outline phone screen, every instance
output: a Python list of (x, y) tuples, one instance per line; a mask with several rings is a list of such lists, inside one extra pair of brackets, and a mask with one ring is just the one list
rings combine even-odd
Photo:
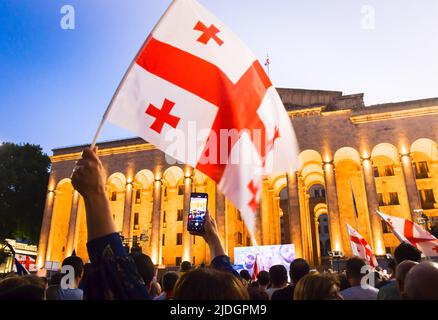
[(204, 233), (205, 215), (206, 215), (208, 200), (208, 194), (204, 193), (192, 193), (190, 200), (190, 207), (188, 217), (188, 231), (198, 233)]

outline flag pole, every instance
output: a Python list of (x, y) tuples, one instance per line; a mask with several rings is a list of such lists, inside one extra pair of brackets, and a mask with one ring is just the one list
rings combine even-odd
[(357, 205), (354, 195), (354, 193), (351, 181), (350, 179), (350, 187), (351, 189), (353, 202), (354, 210), (355, 223), (357, 232), (359, 232), (358, 229), (359, 229), (358, 226), (357, 216), (358, 214)]
[(131, 62), (128, 68), (123, 77), (110, 101), (104, 114), (101, 120), (97, 130), (92, 141), (90, 149), (92, 149), (96, 146), (97, 140), (99, 137), (103, 128), (104, 123), (105, 123), (112, 108), (114, 101), (118, 95), (125, 82), (127, 78), (129, 73), (137, 60), (140, 54), (157, 28), (160, 24), (163, 19), (167, 16), (171, 8), (178, 0), (173, 0), (169, 6), (156, 24), (151, 32), (142, 45), (140, 50), (139, 50), (134, 58)]

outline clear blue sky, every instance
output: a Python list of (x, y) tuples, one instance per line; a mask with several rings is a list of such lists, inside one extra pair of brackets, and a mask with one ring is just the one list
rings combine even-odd
[[(52, 148), (90, 142), (103, 112), (130, 62), (143, 42), (170, 2), (165, 0), (0, 0), (0, 141), (29, 142), (41, 145), (48, 154)], [(411, 1), (407, 0), (308, 0), (304, 1), (288, 0), (199, 0), (209, 9), (226, 23), (253, 50), (260, 60), (264, 60), (268, 51), (271, 59), (271, 77), (276, 87), (338, 90), (348, 93), (365, 92), (366, 104), (371, 104), (434, 97), (438, 97), (438, 0)], [(68, 4), (75, 8), (76, 30), (64, 30), (60, 27), (61, 7)], [(133, 136), (128, 132), (117, 128), (107, 123), (100, 141)], [(371, 5), (375, 11), (375, 28), (367, 29), (362, 27), (363, 17), (361, 10), (365, 5)]]

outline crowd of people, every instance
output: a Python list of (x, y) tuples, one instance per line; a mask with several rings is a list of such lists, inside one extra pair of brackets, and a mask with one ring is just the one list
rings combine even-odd
[(32, 275), (19, 276), (11, 273), (0, 281), (0, 299), (55, 300), (124, 300), (128, 299), (143, 300), (350, 300), (367, 300), (438, 299), (438, 264), (430, 261), (421, 261), (421, 252), (410, 244), (402, 243), (395, 250), (393, 263), (389, 265), (389, 276), (384, 275), (377, 270), (364, 274), (366, 262), (357, 256), (346, 260), (345, 270), (338, 272), (312, 269), (308, 262), (303, 259), (295, 259), (290, 265), (289, 275), (284, 265), (273, 265), (269, 271), (260, 271), (255, 280), (246, 269), (238, 273), (234, 270), (229, 257), (225, 253), (219, 237), (215, 221), (207, 211), (204, 237), (209, 247), (212, 259), (210, 266), (202, 265), (196, 268), (186, 261), (181, 264), (179, 272), (167, 271), (158, 280), (157, 270), (150, 257), (140, 252), (127, 253), (115, 228), (105, 190), (105, 172), (95, 150), (86, 149), (72, 176), (72, 184), (83, 196), (86, 208), (89, 241), (87, 245), (91, 263), (84, 264), (81, 258), (74, 256), (68, 257), (63, 261), (62, 266), (70, 266), (75, 273), (67, 287), (62, 273), (54, 274), (48, 279)]

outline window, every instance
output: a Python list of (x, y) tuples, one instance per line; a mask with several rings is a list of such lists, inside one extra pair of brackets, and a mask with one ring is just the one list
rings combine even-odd
[(180, 257), (176, 257), (175, 261), (175, 265), (178, 266), (180, 266), (182, 261), (182, 258)]
[(373, 168), (374, 172), (374, 177), (380, 177), (378, 167), (376, 166)]
[(392, 176), (396, 175), (394, 173), (394, 169), (393, 165), (385, 165), (384, 168), (384, 176)]
[(134, 214), (134, 230), (139, 230), (139, 214), (140, 213), (136, 212)]
[(414, 164), (415, 168), (415, 174), (417, 179), (421, 179), (428, 178), (428, 174), (429, 170), (427, 161), (419, 161), (421, 162), (417, 162)]
[(251, 245), (251, 242), (249, 237), (246, 237), (246, 245), (249, 246)]
[(193, 236), (193, 243), (195, 246), (196, 242), (196, 238), (197, 237)]
[(136, 204), (140, 204), (141, 202), (141, 190), (136, 190), (135, 201)]
[(398, 205), (400, 204), (399, 201), (398, 193), (396, 192), (390, 192), (389, 195), (389, 205)]
[(167, 197), (167, 189), (168, 188), (164, 187), (164, 197)]
[(314, 196), (316, 198), (324, 198), (325, 196), (325, 190), (323, 189), (317, 189), (316, 191), (315, 189)]
[(328, 234), (329, 232), (329, 230), (328, 225), (325, 225), (324, 228), (324, 234)]
[(163, 234), (162, 237), (162, 246), (166, 245), (165, 244), (165, 234)]
[(238, 209), (237, 213), (237, 217), (238, 221), (242, 221), (242, 219), (240, 211)]
[(420, 190), (421, 202), (423, 210), (424, 209), (434, 209), (435, 204), (435, 200), (434, 196), (433, 189), (423, 189), (425, 190)]
[(182, 238), (183, 234), (181, 233), (177, 233), (177, 239), (176, 243), (177, 242), (176, 244), (178, 245), (182, 245)]
[(184, 213), (183, 209), (178, 209), (177, 212), (177, 221), (183, 221), (183, 217)]
[(382, 193), (378, 193), (377, 195), (377, 199), (379, 206), (383, 206), (385, 205), (383, 199), (383, 195)]
[(179, 185), (178, 188), (178, 195), (184, 195), (184, 185)]
[(243, 237), (242, 233), (240, 232), (238, 232), (237, 235), (237, 244), (238, 244), (242, 245)]
[(112, 192), (111, 195), (111, 201), (117, 201), (117, 192)]
[(163, 223), (166, 223), (166, 211), (163, 211)]
[(196, 263), (196, 260), (194, 255), (193, 257), (193, 265), (197, 264)]

